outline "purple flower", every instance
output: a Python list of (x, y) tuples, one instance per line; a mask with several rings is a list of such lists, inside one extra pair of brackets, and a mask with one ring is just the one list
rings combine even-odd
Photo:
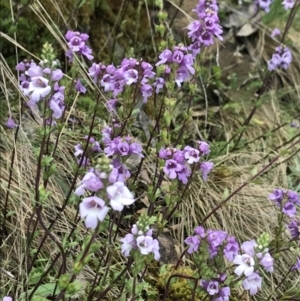
[(173, 155), (173, 152), (177, 151), (175, 150), (177, 149), (173, 149), (168, 147), (169, 148), (163, 149), (160, 150), (158, 156), (159, 154), (159, 158), (164, 159), (171, 159)]
[(182, 63), (181, 61), (181, 66), (185, 67), (191, 74), (194, 74), (195, 73), (195, 69), (193, 67), (194, 63), (194, 59), (193, 55), (189, 54), (186, 54), (184, 57)]
[(163, 51), (159, 56), (160, 61), (156, 63), (156, 66), (158, 66), (162, 64), (164, 64), (168, 62), (171, 62), (172, 60), (173, 54), (171, 50), (167, 49)]
[(225, 257), (226, 257), (231, 263), (238, 254), (239, 249), (239, 245), (235, 238), (233, 237), (229, 237), (228, 236), (226, 245), (223, 251)]
[(107, 74), (105, 74), (102, 78), (100, 82), (101, 87), (103, 87), (105, 92), (107, 92), (111, 90), (113, 86), (114, 83), (113, 78), (111, 75)]
[(3, 301), (13, 301), (13, 298), (9, 296), (5, 296), (4, 298), (3, 296)]
[(63, 72), (59, 69), (55, 69), (57, 70), (53, 70), (51, 74), (51, 81), (59, 81), (63, 76)]
[(76, 82), (75, 87), (78, 92), (85, 94), (87, 90), (81, 83), (80, 79), (79, 78)]
[(292, 220), (288, 226), (288, 228), (290, 231), (291, 235), (293, 239), (300, 239), (300, 220)]
[(108, 100), (106, 104), (109, 111), (112, 112), (116, 113), (116, 109), (118, 102), (118, 100), (116, 99), (112, 99)]
[(143, 158), (145, 156), (142, 154), (143, 150), (142, 146), (138, 143), (134, 142), (132, 142), (129, 147), (130, 147), (129, 152), (129, 154), (134, 154), (138, 155), (138, 156)]
[(126, 82), (126, 85), (131, 85), (132, 83), (136, 83), (138, 79), (138, 71), (134, 69), (130, 69), (125, 72), (124, 73), (124, 78)]
[[(196, 48), (200, 49), (201, 45), (208, 46), (214, 44), (214, 37), (218, 38), (219, 40), (223, 40), (221, 35), (223, 31), (219, 23), (219, 19), (217, 14), (218, 10), (218, 6), (216, 1), (200, 1), (195, 10), (196, 11), (201, 22), (197, 20), (192, 22), (188, 27), (188, 35), (194, 43), (198, 43)], [(193, 56), (195, 57), (197, 53), (193, 52)]]
[(181, 66), (177, 71), (177, 72), (176, 76), (175, 81), (178, 87), (181, 87), (181, 84), (184, 82), (188, 81), (191, 77), (189, 71), (185, 66)]
[(87, 70), (89, 71), (88, 73), (94, 81), (95, 82), (97, 82), (99, 76), (102, 70), (102, 65), (105, 69), (105, 66), (100, 63), (100, 64), (93, 63), (91, 67)]
[(121, 240), (122, 243), (121, 250), (124, 256), (129, 256), (131, 250), (134, 249), (138, 249), (142, 255), (147, 255), (151, 253), (154, 254), (154, 259), (159, 261), (160, 257), (159, 248), (159, 243), (157, 239), (153, 239), (152, 234), (153, 236), (153, 231), (154, 230), (150, 229), (145, 233), (137, 228), (137, 225), (133, 225), (130, 234), (128, 234), (123, 238)]
[(96, 192), (101, 189), (103, 188), (103, 184), (99, 177), (93, 172), (88, 172), (83, 178), (81, 182), (81, 185), (75, 190), (75, 194), (79, 196), (83, 195), (86, 189), (93, 192)]
[(200, 37), (200, 40), (203, 44), (205, 46), (209, 46), (214, 44), (214, 41), (213, 36), (210, 32), (206, 31), (202, 32), (202, 33)]
[(183, 52), (182, 52), (178, 50), (176, 50), (173, 55), (172, 58), (173, 63), (175, 63), (180, 64), (182, 61), (184, 57), (184, 56)]
[(123, 182), (116, 182), (112, 185), (107, 187), (106, 190), (108, 194), (108, 196), (110, 200), (110, 204), (113, 209), (117, 211), (122, 211), (125, 205), (130, 205), (134, 203), (135, 201), (134, 196), (124, 184)]
[(98, 226), (98, 221), (103, 221), (108, 213), (109, 209), (105, 204), (104, 200), (96, 196), (92, 196), (83, 199), (79, 206), (80, 211), (80, 215), (82, 219), (85, 218), (85, 224), (87, 228), (91, 228), (94, 229)]
[(112, 164), (113, 168), (108, 178), (109, 182), (111, 183), (118, 182), (122, 182), (124, 183), (126, 179), (130, 177), (130, 173), (125, 164), (122, 163), (119, 159), (120, 158), (116, 158), (112, 160)]
[(241, 276), (243, 273), (246, 277), (247, 276), (251, 275), (254, 271), (254, 267), (255, 263), (254, 258), (247, 254), (242, 254), (244, 255), (236, 255), (236, 256), (233, 261), (233, 263), (238, 265), (234, 272), (239, 276)]
[(203, 141), (198, 141), (197, 143), (199, 144), (198, 148), (200, 152), (200, 154), (201, 156), (206, 155), (207, 155), (211, 152), (209, 144)]
[(218, 293), (218, 297), (213, 299), (212, 301), (229, 301), (230, 291), (230, 287), (224, 287), (220, 289)]
[(282, 6), (283, 5), (285, 10), (287, 10), (293, 8), (294, 4), (294, 0), (285, 0), (282, 2)]
[(276, 36), (281, 34), (280, 30), (277, 28), (276, 28), (272, 31), (271, 36), (273, 38)]
[(273, 53), (271, 60), (270, 60), (267, 62), (268, 66), (268, 70), (271, 71), (276, 70), (281, 63), (281, 56), (279, 54), (275, 53), (274, 55)]
[(108, 143), (107, 142), (107, 146), (104, 150), (104, 151), (107, 156), (111, 156), (117, 154), (119, 154), (118, 145), (122, 140), (121, 141), (121, 137), (117, 137), (115, 138)]
[(206, 181), (207, 181), (207, 176), (209, 172), (210, 174), (210, 172), (214, 166), (215, 165), (211, 162), (203, 162), (201, 163), (200, 164), (200, 168), (202, 172), (203, 176), (203, 180)]
[(23, 91), (25, 95), (29, 95), (30, 92), (32, 92), (30, 96), (31, 100), (35, 103), (36, 103), (42, 98), (46, 96), (51, 92), (51, 88), (48, 84), (49, 81), (46, 78), (42, 77), (32, 77), (30, 82), (29, 83), (28, 89), (23, 89)]
[(300, 205), (300, 201), (298, 193), (294, 191), (290, 190), (287, 193), (287, 197), (289, 201), (296, 205)]
[(264, 268), (267, 272), (273, 272), (274, 268), (273, 266), (274, 260), (270, 254), (269, 253), (265, 253), (259, 262)]
[(26, 74), (32, 78), (35, 77), (43, 77), (43, 73), (44, 73), (42, 68), (35, 63), (34, 62), (29, 66), (31, 67), (27, 70)]
[(181, 165), (181, 170), (177, 171), (177, 176), (180, 181), (184, 184), (187, 184), (188, 180), (188, 178), (191, 174), (191, 173), (190, 169), (185, 166), (186, 165)]
[(300, 270), (300, 256), (298, 259), (297, 257), (297, 262), (296, 263), (292, 268), (292, 270)]
[(261, 287), (262, 283), (262, 279), (259, 275), (258, 273), (254, 272), (246, 278), (243, 282), (243, 286), (245, 290), (249, 290), (250, 295), (255, 295)]
[(195, 58), (201, 51), (201, 42), (199, 41), (197, 41), (188, 46), (188, 48), (192, 53), (193, 58)]
[(150, 253), (154, 253), (154, 256), (155, 260), (159, 260), (160, 256), (159, 251), (159, 245), (158, 241), (150, 236), (141, 235), (136, 238), (137, 247), (138, 247), (142, 255), (147, 255)]
[(112, 140), (111, 139), (113, 131), (111, 127), (106, 126), (101, 132), (102, 134), (102, 140), (105, 145), (109, 145), (110, 144)]
[(121, 251), (124, 256), (127, 257), (129, 256), (131, 250), (136, 247), (136, 239), (133, 234), (126, 234), (125, 237), (120, 240), (123, 243), (121, 247)]
[(196, 234), (195, 236), (191, 236), (186, 238), (184, 242), (189, 246), (189, 250), (188, 248), (187, 253), (192, 254), (192, 253), (197, 251), (199, 247), (200, 243), (200, 239)]
[(268, 13), (270, 10), (270, 6), (274, 0), (256, 0), (256, 2), (257, 6), (264, 10)]
[(206, 234), (205, 233), (205, 229), (201, 226), (199, 226), (195, 228), (194, 233), (202, 238), (205, 238)]
[(6, 123), (6, 127), (9, 129), (15, 129), (13, 128), (17, 127), (17, 125), (11, 117), (9, 117)]
[(280, 68), (287, 69), (288, 68), (292, 61), (292, 54), (289, 48), (283, 45), (279, 45), (281, 46), (276, 47), (276, 51), (272, 56), (271, 60), (268, 61), (268, 70), (271, 71), (278, 69), (276, 68)]
[(184, 152), (180, 150), (177, 150), (173, 152), (173, 159), (177, 161), (178, 163), (183, 164), (185, 163), (185, 159)]
[(223, 231), (209, 230), (207, 232), (207, 240), (209, 244), (208, 251), (209, 249), (210, 258), (212, 258), (216, 256), (218, 252), (219, 247), (220, 247), (226, 238), (227, 236), (226, 232)]
[(268, 199), (275, 202), (277, 206), (279, 206), (280, 208), (281, 204), (282, 200), (283, 200), (284, 194), (283, 190), (279, 189), (275, 188), (277, 189), (274, 189), (273, 193), (269, 194)]
[(52, 116), (53, 118), (57, 119), (61, 118), (65, 109), (64, 96), (64, 94), (59, 92), (56, 92), (51, 98), (49, 102), (49, 106), (50, 108), (53, 112)]
[(162, 88), (163, 88), (165, 84), (165, 80), (161, 77), (160, 77), (155, 80), (157, 81), (153, 83), (153, 86), (156, 87), (155, 93), (158, 94)]
[(288, 216), (289, 217), (294, 217), (296, 213), (296, 208), (294, 204), (291, 202), (289, 201), (285, 203), (283, 207), (282, 212)]
[(208, 284), (206, 289), (209, 295), (214, 295), (218, 293), (219, 291), (219, 283), (216, 281), (210, 281)]
[(93, 56), (91, 55), (92, 51), (89, 47), (87, 47), (85, 43), (88, 39), (90, 37), (86, 34), (72, 31), (69, 30), (66, 34), (65, 37), (68, 41), (68, 45), (70, 49), (66, 52), (66, 56), (69, 57), (69, 61), (72, 62), (73, 60), (73, 52), (80, 54), (81, 54), (87, 57), (87, 59), (92, 60)]
[(78, 156), (83, 154), (83, 149), (81, 144), (78, 144), (74, 146), (75, 150), (74, 156), (78, 157)]
[(188, 165), (189, 164), (197, 163), (200, 159), (200, 151), (189, 146), (186, 146), (183, 151), (184, 151), (184, 157), (187, 161)]
[(182, 165), (177, 162), (176, 160), (170, 159), (171, 160), (166, 160), (165, 166), (163, 170), (164, 170), (165, 174), (169, 176), (170, 179), (175, 179), (177, 176), (177, 172), (178, 172), (182, 169)]
[(118, 153), (122, 156), (125, 156), (129, 155), (129, 144), (127, 142), (119, 141), (117, 145), (117, 149)]
[(21, 71), (25, 71), (26, 70), (26, 66), (24, 62), (21, 62), (16, 65), (16, 70)]
[(244, 273), (245, 276), (250, 276), (254, 271), (254, 265), (255, 263), (254, 258), (256, 253), (254, 248), (258, 245), (257, 244), (254, 239), (250, 241), (247, 241), (242, 244), (241, 248), (244, 253), (243, 255), (236, 255), (233, 261), (233, 263), (239, 265), (235, 270), (235, 273), (239, 276), (240, 276)]
[(152, 65), (148, 63), (143, 61), (141, 64), (141, 66), (143, 70), (143, 74), (144, 78), (143, 81), (147, 79), (145, 78), (154, 78), (155, 74), (156, 73), (151, 70), (153, 70), (153, 66)]
[(153, 249), (152, 248), (152, 252), (154, 255), (154, 259), (158, 261), (160, 259), (159, 246), (159, 241), (156, 239), (154, 239), (152, 243)]
[(207, 239), (210, 245), (214, 247), (216, 247), (221, 246), (225, 239), (226, 239), (227, 235), (227, 233), (223, 231), (213, 230), (208, 230), (207, 233)]
[(141, 88), (140, 88), (143, 98), (143, 103), (147, 103), (148, 98), (152, 95), (152, 91), (153, 89), (151, 85), (147, 84), (142, 84)]

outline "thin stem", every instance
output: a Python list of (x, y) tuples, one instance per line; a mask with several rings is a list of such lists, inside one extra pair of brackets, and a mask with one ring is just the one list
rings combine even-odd
[(99, 294), (96, 300), (97, 301), (104, 300), (100, 298), (102, 298), (113, 288), (114, 284), (118, 282), (121, 277), (127, 272), (134, 261), (133, 259), (130, 259), (127, 264), (125, 268), (120, 273), (111, 283), (109, 287), (104, 290), (104, 291)]

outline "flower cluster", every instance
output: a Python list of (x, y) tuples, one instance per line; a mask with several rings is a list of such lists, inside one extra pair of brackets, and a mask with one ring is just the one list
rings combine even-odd
[[(130, 177), (130, 173), (125, 164), (126, 160), (130, 155), (134, 154), (142, 157), (142, 149), (141, 145), (135, 142), (128, 136), (124, 139), (120, 137), (112, 139), (112, 129), (108, 127), (103, 129), (102, 134), (102, 142), (105, 144), (104, 151), (101, 150), (100, 143), (92, 137), (88, 140), (87, 136), (84, 138), (88, 141), (87, 150), (83, 158), (84, 148), (80, 143), (76, 145), (74, 154), (77, 158), (79, 164), (81, 160), (84, 166), (94, 166), (89, 168), (87, 172), (82, 179), (79, 186), (75, 190), (76, 195), (81, 196), (88, 192), (94, 194), (83, 199), (80, 205), (80, 212), (81, 218), (85, 219), (86, 227), (95, 229), (99, 221), (103, 221), (109, 210), (105, 200), (108, 200), (111, 208), (117, 211), (122, 211), (125, 206), (133, 204), (135, 200), (133, 195), (129, 190), (125, 184), (126, 179)], [(94, 165), (91, 164), (89, 158), (94, 153), (101, 154), (98, 159), (92, 161)]]
[(107, 214), (109, 210), (104, 199), (109, 199), (109, 203), (112, 208), (116, 211), (122, 211), (125, 206), (133, 204), (135, 200), (133, 195), (125, 185), (123, 182), (116, 182), (111, 185), (106, 187), (106, 194), (101, 190), (105, 187), (103, 181), (106, 177), (106, 173), (100, 173), (94, 170), (95, 171), (89, 171), (84, 177), (81, 182), (81, 185), (76, 189), (75, 194), (79, 196), (83, 195), (86, 190), (96, 193), (104, 196), (101, 198), (95, 195), (88, 197), (84, 198), (80, 204), (80, 214), (81, 218), (85, 220), (86, 227), (89, 228), (95, 229), (99, 221), (103, 221)]
[(187, 48), (192, 52), (194, 57), (201, 52), (201, 46), (208, 46), (214, 44), (214, 38), (218, 38), (219, 40), (223, 40), (222, 35), (223, 31), (220, 25), (218, 14), (218, 6), (216, 0), (200, 0), (195, 10), (200, 20), (196, 20), (190, 23), (188, 27), (188, 35), (191, 39), (193, 43)]
[(29, 99), (27, 103), (28, 107), (31, 109), (42, 103), (41, 101), (52, 92), (51, 96), (45, 104), (50, 108), (51, 114), (47, 116), (47, 121), (50, 125), (55, 124), (55, 119), (61, 118), (65, 109), (64, 96), (64, 86), (60, 86), (58, 82), (63, 78), (63, 72), (57, 67), (58, 63), (54, 60), (53, 49), (50, 45), (46, 43), (43, 48), (42, 60), (38, 66), (33, 60), (32, 62), (24, 61), (18, 64), (16, 68), (20, 73), (19, 79), (20, 81), (20, 89)]
[(132, 155), (136, 155), (142, 158), (143, 156), (142, 151), (143, 151), (142, 147), (138, 142), (134, 142), (132, 138), (128, 136), (123, 138), (119, 136), (115, 138), (112, 138), (112, 129), (109, 127), (105, 127), (102, 132), (102, 141), (105, 145), (104, 152), (107, 157), (113, 157), (112, 162), (111, 160), (112, 166), (112, 170), (109, 177), (112, 182), (117, 181), (125, 182), (126, 179), (130, 177), (130, 173), (125, 163), (127, 158)]
[(273, 264), (274, 260), (268, 251), (268, 249), (261, 245), (258, 245), (255, 240), (251, 241), (246, 241), (241, 245), (242, 255), (236, 255), (232, 262), (237, 265), (238, 265), (234, 271), (237, 276), (241, 276), (243, 275), (246, 277), (243, 281), (243, 286), (245, 290), (249, 290), (251, 296), (252, 295), (256, 294), (261, 287), (262, 283), (262, 278), (259, 274), (258, 270), (254, 271), (257, 266), (262, 266), (266, 272), (274, 272)]
[(105, 92), (112, 92), (113, 98), (116, 98), (119, 94), (123, 92), (126, 86), (130, 86), (134, 84), (139, 85), (140, 91), (142, 95), (144, 103), (146, 104), (148, 97), (152, 96), (153, 88), (149, 81), (155, 77), (155, 72), (152, 71), (153, 67), (151, 64), (131, 58), (130, 59), (124, 58), (119, 67), (115, 67), (113, 64), (106, 66), (102, 63), (98, 64), (94, 63), (89, 69), (89, 74), (93, 79), (97, 83), (103, 88)]
[[(188, 146), (181, 150), (174, 148), (164, 148), (159, 151), (159, 158), (164, 159), (165, 161), (165, 165), (163, 169), (165, 174), (171, 179), (175, 179), (177, 178), (184, 184), (188, 183), (188, 179), (191, 174), (191, 170), (189, 165), (195, 164), (200, 162), (201, 156), (209, 155), (210, 151), (209, 146), (206, 142), (202, 141), (198, 141), (198, 149)], [(199, 164), (199, 168), (201, 171), (203, 176), (203, 180), (206, 181), (208, 173), (212, 170), (213, 166), (214, 166), (212, 162), (202, 162)]]
[[(194, 62), (194, 58), (191, 54), (187, 54), (188, 50), (185, 46), (175, 46), (173, 51), (167, 49), (163, 50), (159, 57), (160, 60), (156, 63), (156, 67), (164, 64), (165, 68), (165, 74), (170, 73), (173, 69), (176, 70), (176, 76), (175, 81), (178, 87), (181, 87), (181, 83), (188, 81), (193, 74), (195, 73), (195, 69), (193, 68)], [(156, 88), (156, 92), (157, 94), (164, 84), (164, 78), (159, 77), (154, 84)]]
[(122, 156), (128, 156), (132, 154), (135, 154), (141, 157), (143, 157), (142, 152), (143, 151), (142, 147), (139, 143), (132, 141), (132, 138), (128, 136), (124, 138), (123, 138), (119, 136), (109, 141), (106, 138), (105, 143), (106, 147), (104, 149), (105, 154), (108, 156), (115, 156), (113, 155)]
[(73, 54), (76, 53), (80, 55), (84, 55), (88, 60), (92, 60), (94, 57), (91, 55), (92, 51), (86, 44), (86, 40), (87, 41), (89, 37), (87, 34), (68, 30), (65, 36), (66, 40), (68, 41), (68, 45), (70, 49), (67, 51), (65, 55), (69, 58), (69, 62), (73, 62)]
[[(189, 247), (187, 253), (191, 254), (199, 251), (198, 253), (204, 254), (207, 252), (210, 259), (215, 258), (218, 254), (222, 254), (231, 262), (235, 257), (238, 253), (239, 249), (239, 245), (234, 237), (228, 236), (226, 232), (218, 230), (212, 230), (210, 229), (206, 231), (203, 227), (199, 226), (194, 229), (194, 235), (186, 238), (185, 242)], [(216, 301), (224, 301), (229, 299), (230, 293), (230, 288), (224, 285), (227, 275), (226, 274), (222, 274), (215, 278), (209, 280), (205, 279), (201, 279), (200, 283), (200, 287), (206, 291), (210, 296), (213, 296), (211, 300)], [(203, 246), (201, 250), (199, 249), (201, 245)]]
[(199, 226), (194, 231), (195, 235), (185, 238), (185, 242), (189, 247), (187, 253), (191, 254), (198, 251), (202, 240), (206, 241), (208, 248), (209, 258), (213, 258), (217, 255), (220, 250), (223, 250), (224, 257), (231, 261), (232, 261), (238, 253), (239, 249), (239, 246), (235, 238), (231, 236), (228, 236), (226, 232), (218, 230), (212, 230), (210, 229), (206, 231), (203, 227)]
[(137, 250), (143, 255), (147, 255), (152, 253), (154, 255), (154, 259), (158, 261), (160, 258), (159, 247), (159, 243), (157, 239), (153, 239), (153, 230), (148, 227), (150, 226), (144, 226), (139, 222), (132, 226), (131, 233), (125, 235), (125, 237), (121, 239), (122, 244), (121, 249), (123, 255), (128, 257), (132, 249)]
[[(56, 64), (57, 63), (53, 61), (52, 68), (47, 67), (43, 68), (32, 61), (31, 62), (26, 61), (19, 63), (16, 67), (16, 69), (21, 72), (19, 77), (20, 81), (20, 89), (24, 95), (29, 97), (29, 101), (28, 103), (29, 107), (35, 106), (41, 99), (50, 94), (51, 90), (50, 84), (54, 84), (54, 89), (59, 95), (54, 94), (52, 98), (49, 103), (50, 104), (60, 98), (63, 91), (59, 91), (59, 87), (57, 83), (63, 76), (63, 72), (59, 69), (55, 69)], [(55, 115), (55, 109), (54, 112)]]
[(276, 51), (272, 56), (271, 60), (268, 61), (268, 70), (271, 71), (275, 70), (279, 68), (287, 69), (290, 65), (292, 61), (292, 54), (289, 48), (283, 45), (282, 45), (275, 47)]
[(268, 196), (269, 200), (273, 201), (279, 208), (281, 208), (282, 212), (289, 217), (294, 217), (296, 213), (297, 209), (297, 206), (300, 206), (300, 200), (299, 196), (297, 192), (291, 190), (285, 191), (281, 189), (274, 189), (273, 193), (272, 193)]

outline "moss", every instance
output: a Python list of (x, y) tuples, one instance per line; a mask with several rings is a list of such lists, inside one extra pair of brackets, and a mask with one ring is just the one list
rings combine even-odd
[[(168, 296), (167, 300), (171, 301), (172, 300), (185, 301), (192, 300), (193, 293), (195, 281), (191, 280), (180, 277), (174, 277), (169, 286), (168, 291)], [(158, 279), (157, 286), (162, 292), (164, 292), (168, 280), (172, 275), (177, 274), (188, 276), (193, 276), (194, 272), (191, 268), (183, 266), (175, 270), (173, 265), (167, 265), (162, 268)], [(196, 292), (194, 300), (196, 301), (200, 301), (205, 294), (203, 294)]]

